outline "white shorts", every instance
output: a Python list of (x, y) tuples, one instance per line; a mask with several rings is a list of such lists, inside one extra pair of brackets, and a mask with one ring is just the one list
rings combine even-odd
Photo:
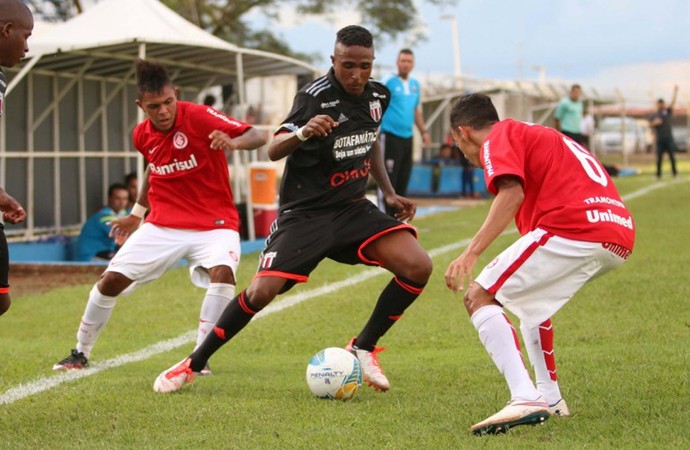
[(572, 240), (556, 236), (541, 229), (537, 229), (523, 236), (487, 265), (475, 280), (481, 286), (494, 295), (497, 300), (529, 327), (537, 326), (552, 316), (569, 301), (576, 292), (587, 282), (622, 264), (631, 252), (617, 245)]
[(205, 231), (167, 228), (145, 223), (128, 239), (111, 261), (106, 271), (118, 272), (135, 282), (123, 293), (129, 293), (134, 287), (157, 279), (184, 257), (189, 261), (191, 282), (200, 288), (209, 288), (210, 276), (206, 269), (221, 265), (230, 267), (235, 277), (240, 260), (240, 238), (238, 232), (228, 229), (218, 229)]

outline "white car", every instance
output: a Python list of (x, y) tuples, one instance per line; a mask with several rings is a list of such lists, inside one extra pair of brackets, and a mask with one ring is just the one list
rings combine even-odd
[(624, 119), (620, 117), (604, 117), (600, 123), (595, 133), (592, 147), (595, 152), (608, 153), (622, 152), (631, 153), (644, 151), (646, 147), (646, 143), (645, 130), (638, 124), (634, 118), (628, 117)]

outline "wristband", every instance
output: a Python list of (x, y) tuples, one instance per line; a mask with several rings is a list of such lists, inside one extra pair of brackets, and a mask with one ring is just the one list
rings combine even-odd
[(304, 136), (303, 132), (304, 128), (305, 127), (300, 127), (295, 133), (295, 135), (299, 140), (303, 142), (310, 138), (305, 136)]
[(143, 219), (145, 215), (148, 208), (138, 203), (135, 203), (130, 214), (135, 216), (141, 219)]

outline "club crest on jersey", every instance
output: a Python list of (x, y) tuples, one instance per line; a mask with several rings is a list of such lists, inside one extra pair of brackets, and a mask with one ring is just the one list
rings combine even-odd
[(177, 132), (176, 132), (173, 138), (173, 144), (176, 149), (184, 149), (188, 144), (188, 140), (187, 136), (183, 133), (179, 131)]
[(370, 112), (370, 114), (372, 118), (375, 122), (379, 122), (381, 120), (382, 114), (382, 109), (380, 100), (376, 99), (378, 100), (373, 100), (369, 102)]

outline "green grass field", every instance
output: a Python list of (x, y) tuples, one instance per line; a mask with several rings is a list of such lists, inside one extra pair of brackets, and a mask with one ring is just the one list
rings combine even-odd
[[(486, 215), (488, 204), (416, 219), (422, 245), (434, 255), (434, 274), (425, 292), (381, 343), (389, 348), (380, 356), (393, 388), (384, 395), (364, 386), (353, 401), (346, 403), (313, 399), (303, 377), (310, 355), (327, 346), (342, 346), (361, 329), (379, 292), (390, 278), (384, 271), (356, 284), (309, 300), (257, 320), (210, 360), (215, 373), (174, 395), (159, 395), (151, 390), (156, 375), (192, 350), (192, 340), (178, 348), (108, 369), (103, 363), (189, 332), (195, 328), (203, 291), (192, 287), (185, 269), (174, 270), (161, 279), (121, 299), (91, 358), (99, 372), (31, 394), (28, 389), (43, 377), (42, 384), (66, 379), (50, 370), (53, 363), (66, 356), (75, 343), (75, 332), (91, 286), (82, 285), (15, 299), (11, 309), (0, 321), (0, 448), (102, 448), (307, 449), (594, 448), (690, 448), (690, 289), (687, 282), (690, 265), (690, 181), (687, 177), (673, 183), (657, 183), (649, 174), (615, 180), (623, 196), (638, 193), (627, 202), (637, 222), (637, 243), (633, 256), (619, 269), (585, 287), (553, 320), (556, 334), (556, 353), (562, 390), (573, 414), (571, 418), (552, 418), (540, 427), (519, 427), (502, 436), (474, 437), (467, 427), (500, 409), (508, 399), (507, 387), (481, 345), (463, 307), (461, 297), (452, 295), (443, 284), (443, 272), (463, 246), (443, 247), (469, 239)], [(310, 282), (289, 292), (291, 297), (376, 269), (325, 262), (312, 274)], [(245, 287), (254, 272), (257, 254), (244, 255), (238, 284)], [(482, 266), (518, 236), (514, 233), (501, 237), (480, 262)], [(8, 395), (21, 392), (19, 399)]]

